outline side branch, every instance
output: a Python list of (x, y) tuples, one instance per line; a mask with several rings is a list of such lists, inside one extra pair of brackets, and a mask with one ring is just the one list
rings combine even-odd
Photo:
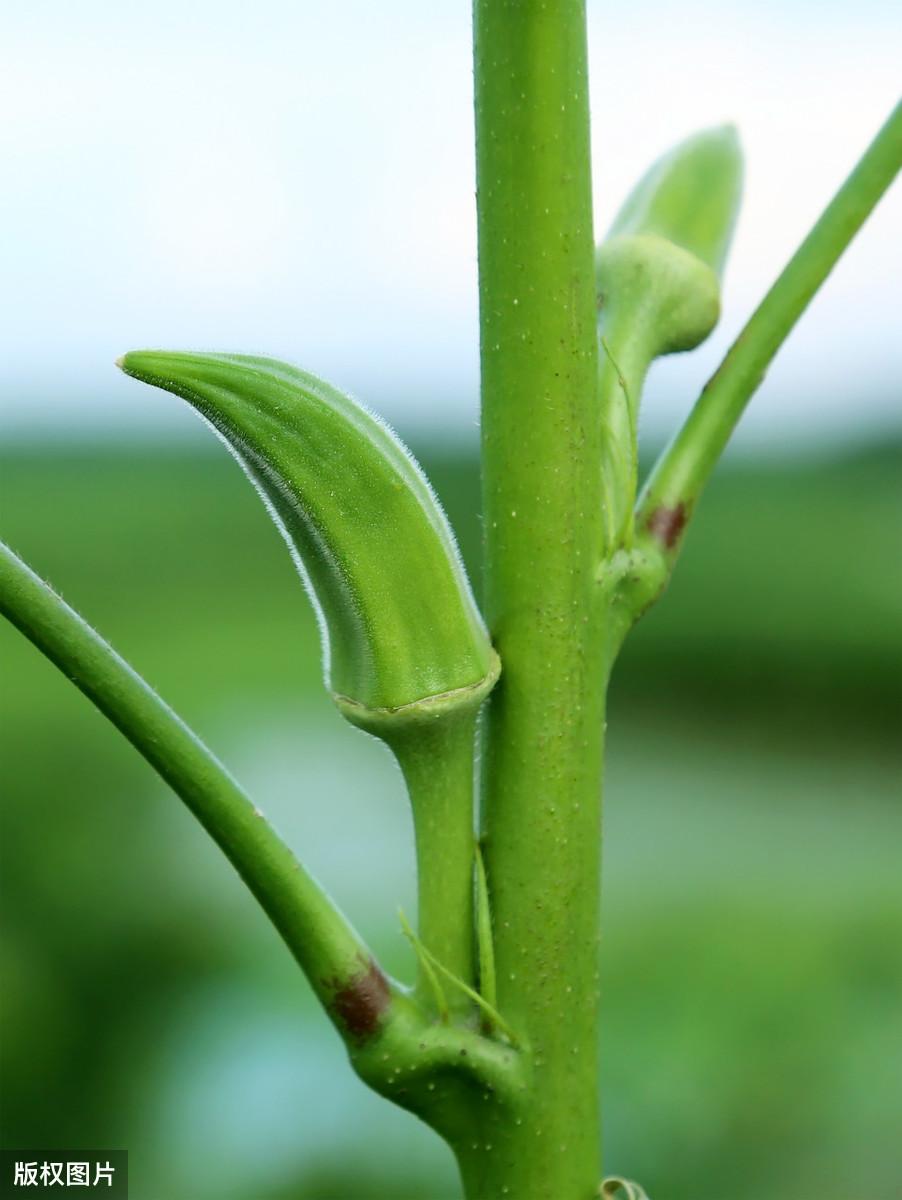
[(116, 726), (185, 803), (229, 859), (280, 932), (345, 1041), (355, 1045), (378, 1031), (391, 1015), (394, 991), (359, 937), (213, 754), (132, 668), (76, 612), (7, 547), (0, 542), (0, 612), (40, 649)]
[(767, 367), (810, 302), (902, 166), (902, 102), (896, 108), (735, 341), (718, 369), (706, 385), (686, 422), (657, 463), (639, 499), (636, 519), (637, 543), (664, 555), (670, 566), (675, 559), (683, 531), (696, 502), (750, 398), (762, 382)]
[(0, 611), (60, 669), (126, 737), (181, 798), (233, 864), (284, 939), (344, 1041), (355, 1069), (372, 1087), (440, 1127), (442, 1117), (435, 1079), (474, 1079), (503, 1095), (521, 1086), (522, 1059), (511, 1047), (463, 1028), (437, 1026), (401, 987), (386, 977), (358, 935), (316, 881), (306, 871), (219, 761), (150, 687), (71, 607), (0, 541)]

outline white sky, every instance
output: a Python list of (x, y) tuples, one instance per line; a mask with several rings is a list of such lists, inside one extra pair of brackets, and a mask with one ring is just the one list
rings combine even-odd
[[(0, 431), (196, 431), (179, 402), (119, 377), (111, 363), (124, 349), (147, 346), (255, 351), (291, 359), (361, 397), (402, 427), (472, 428), (477, 414), (477, 322), (469, 3), (353, 0), (331, 5), (305, 0), (78, 0), (31, 0), (4, 14), (0, 54), (0, 144), (5, 182), (0, 192)], [(884, 0), (758, 0), (656, 0), (622, 6), (589, 0), (597, 231), (602, 233), (627, 190), (653, 157), (700, 126), (736, 121), (747, 156), (745, 203), (728, 275), (722, 328), (703, 350), (657, 367), (647, 397), (645, 424), (659, 435), (685, 410), (716, 359), (895, 102), (902, 77), (902, 7)], [(815, 430), (819, 438), (902, 425), (902, 186), (897, 185), (862, 234), (774, 368), (743, 429), (744, 444), (791, 443)]]

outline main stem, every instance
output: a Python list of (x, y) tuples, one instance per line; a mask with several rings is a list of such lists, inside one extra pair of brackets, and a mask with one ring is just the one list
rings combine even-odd
[(583, 0), (475, 0), (475, 81), (481, 326), (483, 473), (487, 614), (503, 663), (502, 680), (490, 698), (485, 728), (482, 823), (494, 930), (499, 1009), (531, 1048), (533, 1081), (515, 1118), (499, 1125), (489, 1142), (458, 1152), (468, 1196), (489, 1200), (590, 1200), (600, 1181), (597, 1043), (599, 1019), (597, 969), (600, 874), (600, 795), (604, 711), (603, 624), (595, 579), (604, 549), (601, 476), (602, 438), (597, 379), (585, 12)]

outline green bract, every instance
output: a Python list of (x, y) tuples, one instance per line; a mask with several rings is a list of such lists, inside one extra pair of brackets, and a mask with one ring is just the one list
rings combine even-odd
[(378, 732), (404, 718), (477, 704), (498, 677), (498, 663), (474, 600), (448, 523), (420, 468), (394, 434), (381, 422), (336, 389), (300, 370), (271, 359), (232, 355), (140, 351), (127, 354), (119, 363), (126, 374), (184, 397), (222, 436), (257, 488), (288, 543), (320, 618), (327, 684), (340, 708), (354, 721)]

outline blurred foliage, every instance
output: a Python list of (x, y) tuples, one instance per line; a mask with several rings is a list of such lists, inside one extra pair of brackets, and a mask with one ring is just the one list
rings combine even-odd
[[(726, 466), (707, 493), (666, 601), (640, 624), (618, 667), (610, 709), (603, 972), (606, 1169), (637, 1179), (655, 1200), (900, 1198), (898, 1013), (902, 1004), (902, 901), (897, 860), (902, 828), (902, 765), (897, 738), (902, 697), (902, 446), (892, 445), (832, 461)], [(13, 630), (0, 627), (2, 1144), (12, 1147), (128, 1147), (134, 1200), (414, 1200), (443, 1200), (456, 1194), (452, 1162), (436, 1138), (359, 1087), (288, 955), (204, 836), (118, 736)], [(397, 777), (380, 748), (334, 717), (322, 693), (315, 624), (276, 531), (224, 453), (138, 447), (19, 450), (0, 453), (3, 536), (103, 632), (225, 758), (399, 974), (412, 970), (393, 910), (412, 899), (410, 836)], [(478, 474), (473, 455), (424, 445), (420, 452), (478, 578)]]

